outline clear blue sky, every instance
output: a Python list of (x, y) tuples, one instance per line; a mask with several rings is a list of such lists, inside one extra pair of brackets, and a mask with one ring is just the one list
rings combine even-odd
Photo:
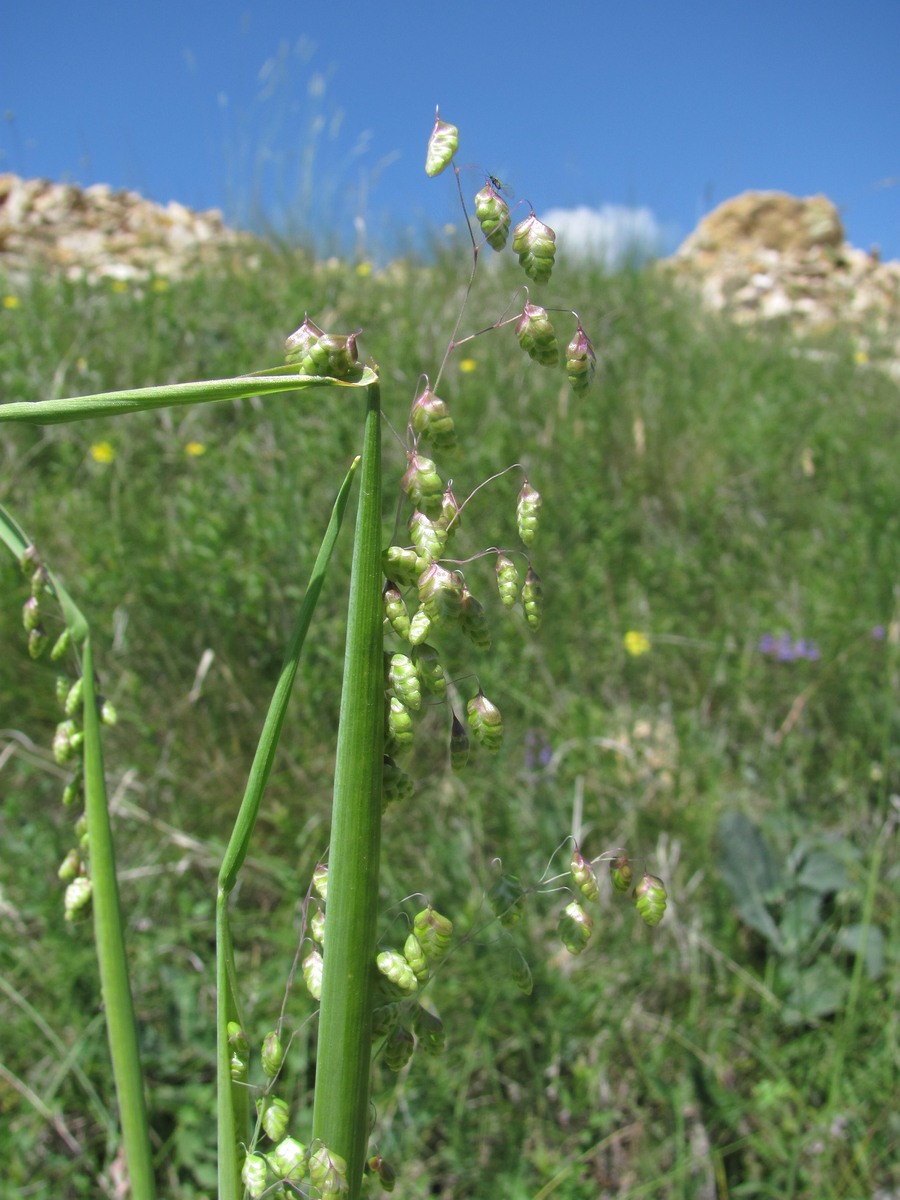
[(273, 220), (288, 209), (295, 225), (328, 218), (346, 245), (354, 241), (354, 218), (364, 218), (366, 244), (383, 243), (407, 230), (458, 219), (446, 178), (428, 181), (423, 172), (424, 148), (436, 105), (462, 132), (458, 160), (498, 175), (538, 209), (614, 205), (649, 208), (670, 250), (711, 206), (746, 189), (781, 189), (797, 194), (825, 193), (840, 206), (850, 241), (864, 249), (879, 243), (885, 257), (900, 258), (900, 0), (551, 0), (500, 5), (466, 0), (224, 1), (34, 0), (4, 0), (0, 16), (0, 171), (135, 188), (153, 199), (222, 208), (232, 217), (245, 217), (259, 201)]

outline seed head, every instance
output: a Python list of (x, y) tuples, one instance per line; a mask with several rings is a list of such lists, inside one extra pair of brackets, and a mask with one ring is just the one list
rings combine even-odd
[(413, 930), (419, 940), (425, 956), (435, 962), (439, 961), (446, 955), (452, 941), (453, 923), (430, 905), (414, 916)]
[(570, 865), (570, 869), (575, 882), (584, 897), (591, 902), (597, 900), (599, 893), (598, 883), (591, 864), (589, 860), (585, 859), (579, 850), (575, 848)]
[(594, 374), (596, 363), (596, 357), (591, 343), (585, 334), (579, 320), (576, 332), (566, 348), (566, 372), (570, 384), (577, 395), (583, 395), (589, 388)]
[(535, 633), (540, 628), (543, 612), (543, 590), (540, 577), (529, 565), (522, 591), (522, 598), (523, 608), (527, 624)]
[(248, 1154), (244, 1161), (241, 1174), (242, 1181), (251, 1200), (256, 1200), (263, 1195), (266, 1189), (268, 1165), (264, 1156), (257, 1154)]
[(488, 244), (497, 252), (505, 247), (509, 235), (511, 220), (508, 206), (504, 198), (489, 183), (475, 195), (475, 213)]
[(260, 1116), (263, 1128), (267, 1136), (273, 1141), (279, 1141), (285, 1134), (289, 1120), (290, 1112), (288, 1105), (283, 1099), (275, 1096), (265, 1096), (257, 1099), (257, 1110)]
[(426, 388), (414, 401), (411, 412), (410, 421), (413, 431), (419, 440), (431, 444), (436, 450), (451, 451), (457, 447), (457, 439), (453, 420), (445, 402), (434, 394), (430, 389)]
[(630, 889), (633, 878), (633, 869), (628, 855), (623, 854), (618, 856), (610, 862), (610, 871), (612, 883), (615, 890), (620, 893), (625, 893)]
[(517, 523), (520, 539), (526, 546), (530, 546), (533, 542), (538, 529), (540, 509), (542, 504), (542, 499), (539, 493), (530, 484), (526, 477), (517, 499)]
[(270, 1078), (274, 1078), (280, 1070), (284, 1056), (284, 1050), (279, 1036), (276, 1031), (270, 1031), (264, 1039), (261, 1054), (261, 1059), (264, 1072)]
[(480, 687), (477, 695), (468, 701), (467, 710), (469, 725), (477, 741), (489, 751), (498, 751), (502, 743), (503, 731), (502, 715), (499, 710), (484, 694)]
[(417, 991), (419, 982), (411, 965), (403, 955), (395, 951), (383, 951), (376, 956), (376, 965), (380, 973), (402, 994), (410, 995)]
[(382, 596), (386, 621), (401, 640), (408, 640), (410, 629), (410, 620), (407, 608), (401, 592), (393, 580), (387, 579), (384, 586)]
[(572, 901), (566, 908), (560, 918), (558, 932), (561, 939), (567, 950), (574, 955), (580, 954), (589, 942), (593, 927), (593, 920), (577, 901)]
[(667, 892), (662, 880), (655, 876), (645, 872), (635, 889), (635, 903), (639, 913), (646, 924), (653, 927), (660, 923), (667, 905)]
[(273, 1170), (280, 1179), (295, 1183), (301, 1182), (307, 1173), (308, 1155), (306, 1147), (291, 1137), (287, 1137), (282, 1140), (270, 1156), (269, 1160)]
[(526, 274), (536, 282), (544, 283), (549, 280), (554, 263), (556, 234), (551, 228), (538, 220), (533, 211), (529, 217), (518, 224), (513, 231), (513, 247)]
[(559, 360), (559, 348), (555, 332), (546, 310), (542, 307), (529, 302), (525, 306), (522, 315), (516, 325), (516, 336), (523, 349), (541, 365), (556, 366)]
[(458, 148), (459, 134), (456, 127), (440, 119), (439, 112), (436, 108), (435, 122), (428, 141), (425, 169), (428, 177), (434, 177), (441, 173), (449, 164)]

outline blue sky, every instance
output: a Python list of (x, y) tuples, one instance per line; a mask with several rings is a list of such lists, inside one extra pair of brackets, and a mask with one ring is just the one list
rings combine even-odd
[(335, 238), (368, 251), (460, 217), (447, 178), (426, 180), (422, 162), (435, 107), (462, 132), (458, 162), (480, 168), (466, 179), (473, 193), (489, 170), (542, 211), (589, 206), (615, 224), (646, 231), (672, 250), (711, 206), (746, 189), (780, 189), (802, 195), (823, 192), (839, 205), (851, 243), (866, 249), (878, 243), (885, 258), (900, 258), (900, 0), (603, 0), (496, 5), (459, 0), (363, 0), (309, 3), (171, 0), (64, 3), (60, 0), (5, 1), (0, 15), (0, 171), (133, 188), (161, 202), (176, 199), (197, 208), (216, 207), (245, 222), (260, 213), (298, 229), (327, 222)]

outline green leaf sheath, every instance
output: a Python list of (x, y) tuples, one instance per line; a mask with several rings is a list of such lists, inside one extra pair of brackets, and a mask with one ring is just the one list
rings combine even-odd
[(372, 1002), (379, 867), (383, 738), (380, 398), (377, 384), (368, 388), (360, 496), (354, 548), (333, 803), (326, 916), (327, 933), (319, 1024), (313, 1136), (347, 1161), (351, 1200), (359, 1195), (368, 1132)]

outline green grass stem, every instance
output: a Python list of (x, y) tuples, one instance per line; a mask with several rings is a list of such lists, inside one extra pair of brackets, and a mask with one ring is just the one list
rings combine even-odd
[(136, 1021), (130, 983), (105, 783), (90, 634), (83, 641), (84, 771), (85, 802), (90, 850), (94, 927), (102, 995), (132, 1195), (137, 1200), (153, 1200), (156, 1194)]
[(379, 871), (383, 737), (383, 661), (382, 632), (380, 395), (378, 385), (368, 387), (358, 515), (355, 536), (335, 774), (330, 847), (323, 981), (319, 1022), (313, 1137), (347, 1161), (350, 1200), (359, 1195), (368, 1130), (372, 1000)]

